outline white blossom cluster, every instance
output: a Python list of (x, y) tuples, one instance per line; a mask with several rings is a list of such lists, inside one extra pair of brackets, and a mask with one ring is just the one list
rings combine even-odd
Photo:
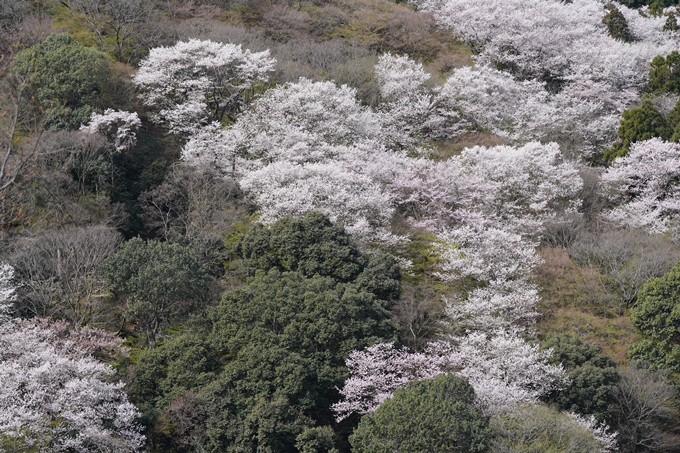
[(4, 263), (0, 269), (0, 383), (0, 449), (10, 445), (18, 451), (70, 452), (75, 451), (83, 452), (92, 451), (118, 453), (139, 451), (144, 444), (145, 438), (137, 421), (140, 415), (123, 390), (124, 384), (110, 382), (115, 370), (91, 356), (93, 342), (109, 345), (111, 335), (94, 333), (90, 329), (82, 334), (64, 338), (50, 323), (39, 320), (23, 321), (12, 318), (9, 313), (9, 305), (15, 296), (12, 281), (15, 271)]

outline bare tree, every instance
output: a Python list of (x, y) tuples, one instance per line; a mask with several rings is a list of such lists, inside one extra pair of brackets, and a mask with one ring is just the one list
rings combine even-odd
[(408, 284), (403, 284), (403, 294), (394, 303), (390, 309), (392, 318), (401, 329), (401, 338), (405, 345), (413, 350), (421, 351), (427, 344), (442, 328), (442, 320), (444, 309), (444, 304), (441, 297), (432, 286), (424, 284), (415, 286)]
[(616, 407), (616, 417), (619, 428), (618, 442), (623, 453), (634, 452), (663, 451), (677, 445), (678, 437), (673, 438), (672, 431), (678, 428), (680, 405), (677, 389), (672, 385), (665, 374), (649, 372), (640, 366), (632, 365), (620, 371), (621, 378), (614, 392)]
[(39, 236), (21, 239), (16, 242), (8, 260), (15, 268), (22, 283), (16, 309), (25, 316), (44, 316), (64, 318), (77, 325), (89, 325), (105, 323), (111, 319), (110, 307), (106, 307), (104, 302), (105, 294), (103, 284), (98, 275), (98, 268), (105, 259), (114, 253), (123, 238), (113, 229), (100, 225), (81, 228), (68, 228), (45, 232)]
[(244, 209), (242, 195), (238, 184), (229, 178), (225, 178), (215, 170), (210, 168), (195, 169), (180, 163), (173, 167), (162, 184), (140, 196), (140, 200), (143, 210), (143, 219), (156, 235), (165, 240), (171, 240), (190, 245), (192, 249), (204, 265), (213, 271), (220, 267), (224, 257), (223, 233), (229, 230), (238, 222), (242, 220)]
[(661, 276), (673, 266), (680, 258), (680, 251), (667, 237), (660, 235), (650, 235), (641, 230), (616, 230), (599, 233), (585, 234), (570, 246), (568, 250), (570, 255), (577, 263), (594, 268), (604, 279), (600, 282), (600, 286), (616, 294), (620, 301), (619, 312), (633, 304), (640, 289), (649, 278)]
[[(96, 41), (100, 49), (104, 51), (108, 47), (107, 37), (112, 35), (114, 44), (114, 52), (118, 61), (128, 63), (137, 50), (136, 37), (140, 28), (146, 25), (151, 14), (149, 3), (141, 0), (69, 0), (67, 4), (70, 10), (81, 15)], [(127, 47), (129, 54), (125, 56)]]
[(37, 118), (31, 114), (32, 108), (30, 100), (26, 98), (25, 91), (29, 81), (18, 74), (13, 74), (3, 81), (0, 87), (0, 102), (3, 107), (0, 116), (0, 145), (2, 149), (0, 156), (0, 193), (12, 185), (32, 161), (36, 153), (40, 140), (41, 132), (38, 126)]

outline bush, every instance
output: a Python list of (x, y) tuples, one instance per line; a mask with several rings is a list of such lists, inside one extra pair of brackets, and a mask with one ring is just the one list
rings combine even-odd
[(75, 129), (88, 122), (93, 111), (101, 107), (99, 99), (109, 75), (109, 61), (105, 54), (81, 45), (68, 35), (59, 34), (52, 35), (42, 42), (17, 54), (16, 61), (10, 70), (27, 79), (29, 92), (38, 102), (37, 107), (45, 109), (44, 124), (47, 129)]
[(146, 242), (139, 238), (133, 238), (122, 246), (119, 250), (102, 265), (101, 270), (109, 290), (116, 296), (126, 302), (126, 314), (136, 319), (140, 332), (144, 334), (153, 347), (163, 328), (185, 320), (188, 315), (202, 307), (205, 297), (206, 289), (211, 279), (207, 272), (189, 249), (178, 244), (152, 241)]
[(444, 373), (428, 381), (412, 381), (405, 388), (396, 390), (392, 398), (383, 403), (375, 412), (364, 416), (350, 439), (353, 453), (447, 453), (453, 451), (464, 453), (481, 452), (486, 451), (489, 434), (485, 418), (474, 405), (474, 390), (465, 379)]
[(677, 264), (661, 278), (652, 278), (644, 286), (639, 295), (637, 305), (631, 309), (630, 315), (632, 324), (641, 331), (643, 338), (637, 343), (631, 346), (629, 350), (630, 357), (635, 360), (649, 362), (652, 369), (665, 369), (680, 373), (680, 263)]
[(655, 57), (650, 64), (649, 79), (648, 89), (653, 92), (664, 93), (671, 92), (676, 93), (680, 93), (680, 53), (673, 51), (665, 58), (660, 55)]
[(543, 401), (554, 403), (561, 411), (572, 412), (584, 415), (594, 415), (598, 421), (611, 421), (613, 408), (613, 392), (618, 379), (618, 375), (614, 361), (602, 351), (601, 347), (583, 342), (579, 337), (568, 335), (558, 335), (549, 338), (541, 344), (542, 348), (552, 348), (551, 364), (561, 364), (566, 369), (569, 384), (562, 390), (548, 395)]
[(667, 140), (671, 137), (673, 131), (662, 114), (655, 108), (651, 100), (646, 99), (640, 107), (626, 110), (623, 112), (621, 121), (617, 132), (619, 139), (611, 148), (605, 150), (604, 155), (605, 161), (611, 162), (617, 157), (628, 155), (631, 143), (646, 140), (657, 137)]
[(502, 413), (491, 418), (490, 422), (493, 438), (490, 450), (494, 453), (523, 453), (527, 452), (556, 453), (601, 453), (610, 449), (603, 449), (603, 442), (597, 439), (591, 430), (575, 419), (565, 414), (541, 405), (532, 405), (517, 408), (510, 412)]

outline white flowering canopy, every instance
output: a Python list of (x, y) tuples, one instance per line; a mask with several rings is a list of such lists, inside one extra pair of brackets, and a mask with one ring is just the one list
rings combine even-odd
[[(141, 450), (145, 440), (141, 426), (137, 423), (140, 413), (128, 400), (123, 388), (125, 384), (110, 382), (115, 370), (91, 356), (93, 344), (118, 347), (122, 339), (111, 340), (112, 334), (83, 328), (74, 336), (64, 335), (45, 320), (20, 321), (9, 316), (8, 307), (14, 298), (15, 288), (12, 283), (14, 272), (10, 265), (4, 264), (0, 266), (0, 383), (0, 451), (88, 452), (133, 452)], [(5, 450), (4, 445), (13, 447)]]
[(155, 120), (167, 124), (171, 132), (179, 134), (196, 132), (200, 127), (213, 121), (220, 121), (241, 111), (245, 103), (242, 95), (256, 84), (268, 80), (269, 73), (275, 68), (276, 60), (269, 57), (269, 51), (253, 52), (242, 49), (240, 45), (218, 43), (208, 40), (191, 39), (185, 42), (181, 41), (173, 46), (153, 48), (141, 63), (140, 68), (133, 80), (142, 94), (144, 104), (155, 108)]

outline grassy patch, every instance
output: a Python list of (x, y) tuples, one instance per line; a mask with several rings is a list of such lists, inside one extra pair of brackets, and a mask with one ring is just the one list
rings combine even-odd
[(597, 279), (594, 269), (580, 267), (570, 259), (565, 249), (560, 247), (545, 247), (538, 251), (544, 262), (536, 271), (537, 282), (541, 288), (541, 302), (538, 309), (541, 315), (537, 324), (538, 331), (543, 336), (556, 333), (570, 333), (579, 335), (583, 340), (597, 344), (620, 365), (627, 362), (626, 352), (630, 344), (636, 341), (639, 337), (626, 315), (617, 315), (610, 307), (607, 301), (597, 297), (597, 290), (590, 284)]

